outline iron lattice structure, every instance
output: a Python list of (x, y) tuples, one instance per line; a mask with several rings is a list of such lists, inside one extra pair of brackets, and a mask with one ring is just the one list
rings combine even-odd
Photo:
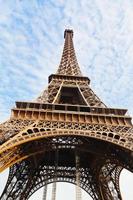
[[(61, 61), (57, 73), (49, 76), (49, 83), (47, 89), (39, 96), (35, 102), (16, 102), (16, 106), (12, 109), (11, 118), (0, 126), (0, 172), (10, 167), (9, 177), (5, 188), (1, 196), (1, 200), (26, 200), (36, 191), (40, 188), (50, 183), (61, 181), (77, 184), (82, 188), (95, 200), (120, 200), (122, 199), (119, 187), (119, 177), (122, 169), (125, 168), (133, 173), (133, 128), (130, 116), (126, 115), (127, 109), (122, 109), (108, 108), (97, 96), (90, 87), (90, 82), (89, 78), (83, 76), (78, 65), (73, 44), (73, 30), (65, 30), (65, 42)], [(46, 190), (43, 195), (46, 196)]]

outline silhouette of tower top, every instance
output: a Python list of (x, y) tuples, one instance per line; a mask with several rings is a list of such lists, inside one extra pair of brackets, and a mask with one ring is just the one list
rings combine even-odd
[(64, 32), (64, 36), (65, 40), (63, 52), (60, 64), (58, 69), (57, 74), (66, 75), (78, 76), (82, 76), (82, 74), (79, 67), (75, 53), (73, 42), (73, 30), (67, 29)]
[(64, 38), (69, 34), (71, 34), (72, 38), (74, 34), (72, 29), (65, 29), (64, 34)]

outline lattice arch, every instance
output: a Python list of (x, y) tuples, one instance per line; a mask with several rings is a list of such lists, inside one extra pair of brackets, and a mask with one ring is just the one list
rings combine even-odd
[[(31, 188), (30, 188), (23, 193), (26, 195), (24, 198), (27, 199), (35, 192), (40, 188), (50, 183), (61, 181), (67, 182), (71, 183), (76, 184), (76, 168), (74, 167), (69, 167), (59, 166), (56, 170), (57, 173), (55, 178), (55, 166), (49, 166), (49, 167), (43, 164), (41, 164), (38, 169), (37, 172), (33, 173), (32, 178), (34, 185), (33, 183), (33, 187), (31, 181)], [(111, 161), (110, 162), (107, 158), (107, 162), (103, 161), (102, 160), (101, 167), (99, 164), (99, 169), (101, 172), (99, 173), (100, 177), (102, 176), (104, 180), (104, 183), (99, 180), (102, 187), (106, 187), (103, 185), (107, 182), (105, 180), (109, 178), (110, 177), (114, 186), (111, 188), (115, 188), (119, 195), (119, 199), (122, 199), (120, 198), (119, 185), (119, 175), (121, 171), (122, 167), (117, 166), (117, 163), (115, 163), (115, 159)], [(93, 181), (94, 175), (95, 172), (88, 165), (88, 168), (86, 168), (80, 167), (80, 175), (81, 173), (80, 182), (80, 187), (86, 191), (93, 199), (98, 200), (100, 197), (100, 192), (98, 192), (98, 190), (96, 195), (94, 192), (97, 186), (95, 178)], [(19, 173), (24, 175), (23, 176), (23, 177), (19, 180), (25, 184), (25, 177), (28, 176), (28, 168), (31, 169), (26, 165), (25, 160), (20, 163), (14, 165), (10, 168), (10, 172), (9, 177), (7, 184), (7, 188), (9, 187), (8, 185), (11, 181), (12, 180), (15, 185), (15, 180), (17, 184), (20, 181), (12, 179), (17, 176), (19, 179)], [(57, 148), (61, 149), (61, 144), (63, 149), (69, 149), (69, 148), (74, 151), (73, 147), (74, 143), (76, 146), (80, 144), (83, 138), (81, 136), (79, 139), (72, 137), (73, 138), (67, 137), (70, 139), (64, 144), (65, 139), (64, 141), (63, 138), (61, 143), (61, 136), (57, 138), (53, 138), (52, 142), (53, 141), (57, 140), (55, 144)], [(16, 189), (14, 185), (14, 193), (17, 189), (18, 191), (18, 185)], [(23, 164), (22, 163), (27, 166), (27, 170), (26, 167), (22, 168)], [(34, 150), (37, 151), (37, 150), (34, 144)], [(47, 149), (47, 151), (51, 151), (51, 147), (50, 149)], [(56, 151), (55, 147), (53, 147), (54, 149), (52, 150)], [(85, 146), (83, 143), (83, 148), (85, 148)], [(40, 146), (40, 143), (38, 143), (38, 146)], [(31, 160), (30, 156), (28, 159)], [(4, 197), (1, 199), (4, 200)], [(44, 157), (46, 157), (45, 155), (44, 153)], [(93, 186), (91, 183), (93, 182)], [(43, 152), (40, 153), (43, 154)], [(57, 143), (60, 142), (59, 144)], [(98, 151), (99, 153), (99, 148)], [(45, 149), (44, 152), (45, 154)], [(17, 200), (17, 195), (16, 198)]]

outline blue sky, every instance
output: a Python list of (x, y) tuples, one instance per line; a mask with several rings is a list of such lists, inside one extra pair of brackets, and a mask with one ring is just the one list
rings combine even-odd
[[(131, 117), (133, 113), (133, 54), (133, 0), (127, 0), (64, 0), (0, 0), (0, 82), (0, 121), (3, 122), (10, 116), (10, 110), (14, 105), (15, 101), (30, 100), (34, 100), (42, 91), (47, 85), (47, 77), (52, 73), (56, 72), (60, 61), (63, 45), (63, 33), (65, 28), (72, 28), (74, 31), (74, 40), (75, 48), (79, 64), (83, 74), (91, 79), (91, 86), (97, 94), (107, 105), (112, 107), (127, 108)], [(131, 182), (133, 175), (129, 175), (127, 171), (120, 180), (124, 187), (123, 191), (130, 188)], [(132, 200), (133, 191), (125, 192), (124, 200)], [(0, 175), (0, 182), (2, 185), (4, 175)], [(129, 177), (129, 186), (123, 182)], [(89, 200), (85, 198), (84, 200)]]

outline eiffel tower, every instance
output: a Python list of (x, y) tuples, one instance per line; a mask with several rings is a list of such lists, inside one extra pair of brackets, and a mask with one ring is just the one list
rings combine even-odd
[(32, 102), (16, 102), (15, 106), (11, 111), (11, 115), (10, 119), (0, 125), (0, 172), (10, 167), (9, 176), (5, 188), (1, 196), (1, 200), (28, 200), (32, 194), (42, 187), (44, 187), (44, 200), (46, 196), (47, 185), (53, 182), (53, 199), (55, 199), (56, 187), (56, 182), (68, 182), (76, 185), (77, 199), (81, 199), (80, 188), (84, 189), (94, 200), (122, 200), (119, 184), (119, 180), (120, 174), (123, 168), (133, 172), (133, 126), (131, 122), (131, 117), (127, 115), (127, 109), (108, 108), (93, 91), (90, 87), (90, 82), (89, 78), (82, 75), (76, 57), (73, 44), (73, 31), (68, 29), (64, 32), (65, 43), (60, 64), (56, 74), (49, 75), (48, 86), (36, 100)]

